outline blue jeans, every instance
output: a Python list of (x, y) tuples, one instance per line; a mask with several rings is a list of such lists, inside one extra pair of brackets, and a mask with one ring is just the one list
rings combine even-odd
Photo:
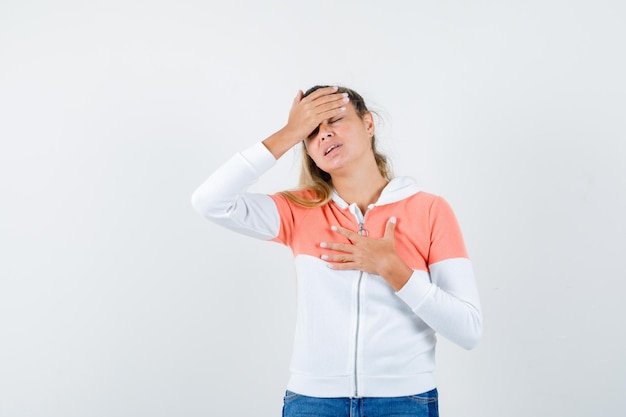
[(382, 397), (348, 398), (324, 398), (310, 397), (287, 391), (284, 398), (283, 417), (438, 417), (438, 397), (437, 388), (425, 393), (411, 396), (386, 398)]

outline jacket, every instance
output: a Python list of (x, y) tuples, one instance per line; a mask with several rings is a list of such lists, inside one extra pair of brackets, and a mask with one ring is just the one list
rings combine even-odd
[[(192, 204), (196, 210), (211, 221), (240, 233), (289, 246), (293, 252), (297, 279), (297, 317), (288, 389), (299, 394), (318, 397), (392, 397), (418, 394), (437, 387), (434, 378), (436, 333), (467, 349), (475, 347), (482, 335), (482, 315), (476, 283), (458, 223), (452, 210), (443, 198), (423, 191), (409, 178), (399, 177), (391, 180), (375, 203), (363, 214), (356, 204), (350, 204), (334, 193), (330, 202), (318, 208), (307, 208), (296, 204), (281, 194), (265, 195), (245, 191), (277, 161), (261, 142), (253, 146), (235, 155), (210, 176), (192, 195)], [(338, 225), (377, 239), (383, 236), (386, 223), (392, 216), (396, 217), (395, 237), (396, 250), (413, 271), (409, 281), (396, 293), (382, 277), (356, 270), (342, 271), (330, 269), (321, 258), (320, 242), (346, 239), (331, 230), (331, 226)]]

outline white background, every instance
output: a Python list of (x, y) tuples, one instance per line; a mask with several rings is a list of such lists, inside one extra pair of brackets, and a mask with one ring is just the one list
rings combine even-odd
[[(457, 212), (475, 268), (485, 314), (484, 337), (479, 348), (468, 352), (440, 338), (437, 374), (442, 416), (486, 417), (557, 416), (625, 416), (626, 371), (624, 321), (626, 210), (626, 107), (625, 8), (622, 1), (255, 1), (143, 0), (81, 1), (1, 0), (0, 11), (0, 407), (1, 417), (278, 416), (287, 377), (295, 310), (293, 269), (289, 249), (229, 233), (200, 218), (188, 201), (193, 190), (225, 159), (283, 126), (295, 91), (320, 83), (347, 85), (361, 92), (385, 122), (377, 127), (383, 148), (393, 160), (396, 174), (414, 176), (425, 190), (444, 196)], [(290, 153), (258, 185), (259, 190), (273, 192), (296, 185), (297, 161)]]

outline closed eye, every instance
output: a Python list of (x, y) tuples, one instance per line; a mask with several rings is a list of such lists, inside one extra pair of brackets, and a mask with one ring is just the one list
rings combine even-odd
[(344, 118), (339, 118), (331, 120), (330, 119), (329, 123), (335, 123), (340, 121)]
[(311, 139), (317, 135), (319, 131), (319, 126), (317, 127), (311, 132), (307, 138), (307, 139)]

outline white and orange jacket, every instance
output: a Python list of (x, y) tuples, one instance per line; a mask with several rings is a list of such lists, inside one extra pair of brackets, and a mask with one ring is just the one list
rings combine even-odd
[[(272, 195), (250, 193), (245, 190), (277, 162), (261, 142), (235, 155), (208, 178), (193, 194), (192, 203), (196, 210), (211, 221), (243, 234), (288, 245), (293, 251), (297, 276), (297, 317), (290, 378), (287, 389), (305, 395), (320, 397), (392, 397), (418, 394), (436, 388), (434, 377), (436, 332), (468, 350), (475, 347), (481, 336), (482, 316), (476, 283), (457, 221), (449, 205), (441, 198), (421, 191), (412, 180), (402, 177), (391, 179), (378, 200), (363, 215), (355, 204), (348, 204), (335, 193), (330, 203), (317, 208), (306, 208), (293, 203), (280, 194)], [(382, 277), (356, 270), (339, 271), (328, 268), (322, 258), (322, 241), (341, 241), (343, 237), (332, 231), (330, 226), (337, 225), (366, 234), (371, 238), (383, 237), (387, 220), (396, 216), (395, 238), (396, 250), (414, 272), (402, 289), (395, 293)]]

